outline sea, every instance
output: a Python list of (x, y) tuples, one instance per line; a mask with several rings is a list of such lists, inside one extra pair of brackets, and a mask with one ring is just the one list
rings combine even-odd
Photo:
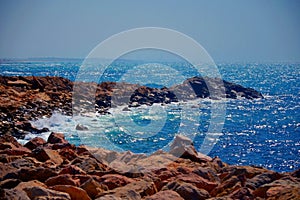
[[(118, 151), (129, 151), (150, 154), (160, 149), (166, 149), (173, 140), (176, 134), (184, 134), (192, 137), (195, 147), (199, 152), (207, 136), (211, 136), (212, 144), (208, 155), (212, 157), (218, 156), (226, 163), (238, 165), (251, 165), (263, 167), (280, 172), (288, 172), (300, 168), (300, 63), (221, 63), (215, 63), (222, 79), (247, 87), (253, 88), (263, 94), (264, 98), (251, 100), (241, 98), (216, 100), (208, 99), (199, 99), (191, 101), (185, 101), (169, 104), (156, 104), (152, 106), (142, 106), (135, 108), (123, 109), (127, 106), (114, 106), (109, 110), (110, 114), (102, 115), (98, 114), (87, 116), (65, 116), (57, 109), (50, 118), (43, 117), (31, 123), (38, 127), (47, 127), (52, 131), (63, 132), (71, 143), (78, 145), (82, 144), (94, 147), (100, 147)], [(186, 63), (174, 62), (150, 62), (123, 60), (119, 60), (111, 64), (99, 81), (124, 81), (142, 84), (152, 87), (169, 86), (183, 80), (176, 80), (168, 74), (178, 71), (184, 78), (193, 77), (199, 73)], [(0, 74), (7, 76), (59, 76), (75, 81), (84, 60), (77, 59), (36, 59), (32, 60), (0, 60)], [(223, 119), (217, 121), (213, 119), (213, 104), (226, 105), (221, 109), (225, 109)], [(143, 65), (154, 74), (159, 72), (156, 78), (152, 77), (152, 82), (143, 78), (149, 78), (147, 71), (140, 71), (139, 75), (125, 76), (138, 70), (133, 67)], [(217, 132), (209, 133), (214, 123), (221, 123), (221, 129)], [(79, 123), (89, 129), (81, 132), (75, 128)], [(36, 136), (32, 134), (19, 142), (23, 143)], [(159, 70), (164, 66), (170, 66), (174, 70)], [(39, 135), (46, 138), (50, 133)]]

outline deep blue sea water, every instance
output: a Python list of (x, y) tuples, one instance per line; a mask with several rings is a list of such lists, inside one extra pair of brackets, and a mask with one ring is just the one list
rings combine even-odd
[[(300, 63), (218, 63), (218, 68), (223, 79), (232, 82), (256, 89), (263, 94), (266, 98), (255, 100), (236, 99), (226, 101), (226, 116), (223, 129), (220, 133), (216, 133), (219, 137), (209, 156), (218, 156), (224, 161), (230, 164), (262, 166), (277, 171), (292, 171), (300, 167)], [(134, 152), (150, 153), (165, 147), (174, 137), (176, 132), (193, 134), (195, 147), (199, 150), (206, 134), (211, 120), (211, 108), (212, 100), (198, 100), (194, 101), (161, 106), (157, 105), (151, 108), (144, 106), (133, 109), (129, 112), (122, 111), (122, 107), (112, 109), (110, 115), (83, 118), (69, 117), (56, 113), (49, 119), (42, 119), (33, 123), (37, 126), (48, 126), (50, 130), (64, 132), (69, 140), (75, 144), (83, 144), (102, 147), (117, 150), (130, 150)], [(81, 65), (81, 60), (60, 60), (58, 61), (39, 61), (29, 62), (13, 61), (0, 63), (0, 74), (10, 76), (14, 75), (31, 76), (60, 76), (74, 80)], [(117, 81), (137, 63), (126, 61), (115, 63), (105, 74), (101, 80)], [(186, 69), (181, 72), (186, 77), (191, 77), (198, 74), (192, 69), (180, 63), (171, 63), (175, 70)], [(75, 127), (77, 123), (88, 124), (90, 131), (82, 132), (76, 131)], [(172, 80), (168, 80), (168, 74), (160, 73), (159, 78), (165, 80), (167, 84), (172, 84)], [(143, 75), (131, 79), (143, 79)], [(183, 114), (182, 110), (187, 110)], [(140, 80), (131, 80), (135, 82)]]

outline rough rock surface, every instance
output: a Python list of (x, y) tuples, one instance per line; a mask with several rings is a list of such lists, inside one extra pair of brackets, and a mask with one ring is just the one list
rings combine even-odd
[[(41, 145), (36, 145), (35, 149), (27, 149), (28, 154), (22, 154), (9, 159), (0, 159), (0, 199), (67, 199), (73, 199), (124, 200), (145, 200), (172, 199), (176, 200), (209, 199), (213, 200), (230, 199), (270, 199), (288, 199), (295, 200), (300, 199), (300, 188), (299, 169), (291, 173), (279, 173), (262, 168), (251, 166), (235, 166), (224, 163), (218, 158), (195, 159), (194, 151), (189, 151), (190, 156), (184, 151), (185, 157), (176, 157), (170, 153), (159, 151), (149, 156), (134, 154), (130, 152), (118, 153), (103, 149), (93, 149), (82, 146), (76, 147), (67, 143), (62, 134), (53, 134), (52, 138), (61, 138), (56, 140), (49, 140)], [(5, 135), (0, 137), (1, 144), (6, 143), (0, 147), (4, 150), (14, 148), (25, 148), (12, 137)], [(185, 150), (186, 146), (192, 148), (193, 144), (184, 137), (178, 135), (171, 147)], [(125, 171), (114, 169), (111, 164), (115, 161), (122, 162), (124, 166), (128, 166)], [(37, 159), (35, 151), (43, 152), (51, 151), (56, 159), (54, 159), (48, 154), (41, 159)], [(61, 153), (65, 148), (78, 156), (72, 157)], [(7, 151), (0, 151), (0, 157), (10, 157)], [(142, 166), (143, 170), (137, 171), (127, 171), (132, 170), (134, 166)], [(64, 160), (59, 163), (55, 160)]]

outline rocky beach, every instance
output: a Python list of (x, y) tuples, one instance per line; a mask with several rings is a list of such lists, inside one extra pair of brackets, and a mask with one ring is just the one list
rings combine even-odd
[[(126, 104), (129, 108), (144, 105), (150, 106), (156, 103), (163, 104), (199, 98), (228, 98), (232, 99), (243, 98), (251, 100), (257, 98), (263, 98), (262, 94), (253, 89), (244, 87), (240, 85), (213, 78), (193, 77), (178, 85), (167, 88), (153, 88), (126, 83), (105, 82), (100, 84), (92, 83), (76, 83), (78, 87), (84, 88), (85, 93), (80, 93), (81, 107), (72, 107), (72, 98), (74, 83), (67, 79), (59, 77), (10, 76), (12, 77), (0, 76), (0, 199), (96, 199), (100, 200), (119, 199), (137, 200), (142, 199), (152, 200), (157, 199), (220, 199), (300, 199), (300, 169), (287, 173), (280, 173), (255, 166), (241, 166), (229, 165), (223, 162), (217, 157), (211, 158), (196, 151), (193, 142), (181, 135), (177, 135), (172, 144), (169, 152), (158, 151), (150, 155), (140, 154), (135, 154), (129, 151), (122, 153), (99, 148), (94, 148), (70, 144), (61, 133), (51, 133), (47, 140), (37, 137), (22, 145), (15, 139), (24, 138), (28, 133), (38, 134), (50, 131), (46, 128), (39, 129), (30, 124), (31, 120), (50, 117), (55, 110), (66, 115), (72, 115), (72, 111), (88, 109), (93, 105), (94, 110), (100, 114), (109, 114), (110, 107)], [(224, 95), (216, 97), (209, 94), (222, 81), (224, 85)], [(95, 102), (90, 102), (85, 97), (91, 94), (95, 95)], [(208, 91), (207, 81), (211, 87)]]

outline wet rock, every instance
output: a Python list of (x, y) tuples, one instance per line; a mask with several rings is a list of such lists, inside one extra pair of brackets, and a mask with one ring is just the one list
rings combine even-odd
[(36, 137), (32, 139), (23, 146), (31, 150), (33, 150), (38, 147), (43, 145), (47, 143), (46, 142), (43, 138), (37, 137)]
[(81, 124), (77, 124), (75, 129), (81, 131), (86, 131), (90, 129), (86, 126)]
[(170, 190), (163, 190), (165, 191), (161, 191), (149, 197), (146, 197), (145, 200), (171, 200), (169, 199), (176, 200), (184, 200), (184, 198), (182, 198), (179, 194), (174, 191)]
[(68, 193), (70, 196), (72, 200), (91, 200), (91, 199), (88, 195), (86, 191), (78, 187), (73, 186), (69, 185), (57, 185), (50, 187), (51, 189), (65, 193)]

